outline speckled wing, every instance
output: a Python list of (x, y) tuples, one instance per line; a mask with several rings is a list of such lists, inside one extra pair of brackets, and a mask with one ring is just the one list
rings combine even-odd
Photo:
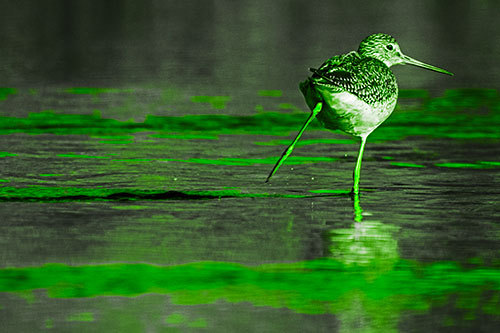
[(333, 57), (329, 59), (318, 69), (310, 69), (314, 73), (310, 79), (314, 85), (317, 85), (319, 89), (328, 89), (331, 93), (344, 92), (348, 92), (353, 94), (363, 101), (371, 105), (378, 103), (385, 103), (392, 99), (397, 98), (397, 86), (395, 77), (389, 68), (382, 62), (373, 58), (362, 58), (354, 51), (347, 54)]

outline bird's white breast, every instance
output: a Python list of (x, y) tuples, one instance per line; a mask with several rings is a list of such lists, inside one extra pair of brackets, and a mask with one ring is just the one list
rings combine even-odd
[(395, 101), (392, 103), (376, 103), (371, 105), (363, 101), (353, 94), (346, 92), (325, 92), (319, 91), (325, 102), (322, 111), (318, 114), (318, 118), (323, 125), (329, 129), (335, 130), (339, 129), (349, 134), (356, 136), (368, 135), (384, 121), (385, 121), (392, 112), (395, 106)]

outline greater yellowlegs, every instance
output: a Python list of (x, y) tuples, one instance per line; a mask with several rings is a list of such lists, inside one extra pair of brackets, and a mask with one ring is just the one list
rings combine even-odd
[(353, 176), (353, 183), (352, 194), (358, 194), (361, 163), (367, 137), (372, 132), (390, 116), (396, 105), (398, 94), (398, 88), (395, 77), (389, 67), (399, 64), (408, 64), (450, 75), (454, 75), (443, 69), (423, 63), (403, 54), (398, 44), (394, 38), (386, 34), (379, 33), (368, 36), (360, 44), (358, 50), (330, 58), (318, 69), (310, 69), (313, 74), (299, 85), (307, 104), (312, 112), (289, 147), (283, 153), (266, 180), (267, 183), (292, 151), (295, 145), (310, 122), (316, 117), (325, 128), (332, 130), (340, 130), (355, 137), (359, 137), (361, 141)]

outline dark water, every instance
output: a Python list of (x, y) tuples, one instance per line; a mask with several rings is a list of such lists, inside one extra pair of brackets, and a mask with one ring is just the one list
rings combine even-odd
[[(314, 6), (302, 1), (185, 1), (110, 1), (53, 1), (6, 9), (0, 24), (4, 46), (0, 61), (0, 158), (0, 331), (156, 332), (160, 331), (347, 332), (497, 332), (500, 326), (500, 144), (500, 102), (496, 61), (499, 53), (494, 1), (394, 3), (319, 2)], [(359, 142), (345, 135), (324, 130), (314, 120), (291, 155), (269, 184), (263, 181), (308, 115), (297, 85), (312, 67), (334, 54), (355, 49), (361, 38), (380, 30), (395, 35), (408, 55), (455, 72), (454, 78), (414, 68), (394, 68), (401, 90), (395, 113), (369, 137), (362, 166), (360, 198), (348, 195)]]

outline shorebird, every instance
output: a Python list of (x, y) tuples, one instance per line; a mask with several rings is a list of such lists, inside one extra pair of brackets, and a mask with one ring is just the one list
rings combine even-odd
[(295, 145), (310, 122), (316, 117), (324, 127), (330, 130), (340, 130), (355, 137), (360, 138), (360, 145), (353, 176), (353, 185), (351, 193), (357, 195), (359, 191), (359, 184), (361, 164), (365, 145), (368, 136), (391, 115), (396, 105), (398, 94), (398, 88), (396, 79), (389, 67), (400, 64), (408, 64), (453, 76), (451, 72), (419, 61), (403, 54), (398, 44), (394, 38), (386, 34), (379, 33), (368, 36), (361, 42), (357, 51), (352, 51), (346, 54), (335, 56), (327, 60), (317, 69), (311, 68), (312, 75), (299, 85), (300, 89), (311, 112), (308, 118), (289, 147), (285, 150), (267, 178), (266, 183), (273, 176), (293, 150)]

